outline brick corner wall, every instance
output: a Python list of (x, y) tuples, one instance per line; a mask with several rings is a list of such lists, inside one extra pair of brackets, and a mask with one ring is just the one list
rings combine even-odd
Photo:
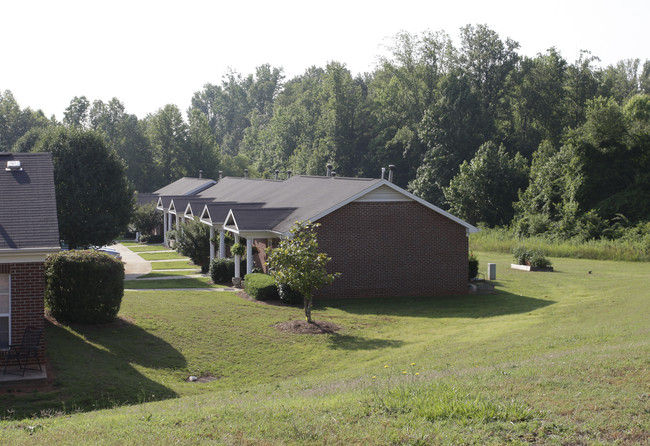
[(356, 202), (350, 203), (319, 220), (318, 239), (320, 250), (332, 258), (328, 268), (332, 272), (340, 272), (341, 276), (330, 286), (319, 291), (316, 297), (335, 298), (360, 297), (404, 297), (449, 294), (466, 294), (468, 290), (468, 240), (465, 227), (414, 201), (402, 202)]
[[(9, 264), (8, 272), (11, 278), (11, 344), (20, 344), (25, 329), (30, 326), (44, 329), (44, 306), (45, 274), (44, 263), (40, 262), (33, 263), (17, 263)], [(39, 353), (39, 358), (42, 364), (45, 357), (45, 341), (43, 336), (41, 340), (41, 347)]]

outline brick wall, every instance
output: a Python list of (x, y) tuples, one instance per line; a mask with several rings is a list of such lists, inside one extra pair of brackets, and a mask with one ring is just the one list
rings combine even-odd
[[(24, 330), (29, 326), (44, 328), (44, 292), (45, 286), (44, 263), (40, 263), (17, 263), (6, 265), (0, 265), (0, 273), (3, 268), (11, 275), (11, 344), (17, 344), (21, 342)], [(39, 355), (42, 364), (44, 358), (44, 339), (42, 339)]]
[(332, 272), (342, 272), (332, 285), (321, 290), (316, 297), (397, 297), (468, 293), (468, 241), (464, 227), (416, 202), (375, 202), (351, 203), (319, 220), (318, 238), (320, 250), (332, 258), (328, 268)]

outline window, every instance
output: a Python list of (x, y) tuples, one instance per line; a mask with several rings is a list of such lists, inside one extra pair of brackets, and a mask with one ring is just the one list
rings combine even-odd
[(9, 346), (10, 336), (11, 317), (10, 314), (11, 309), (10, 300), (10, 276), (7, 274), (0, 274), (0, 348)]

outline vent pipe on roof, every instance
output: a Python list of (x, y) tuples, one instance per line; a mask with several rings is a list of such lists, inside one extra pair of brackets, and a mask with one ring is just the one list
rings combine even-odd
[(329, 163), (326, 165), (327, 171), (327, 175), (325, 176), (330, 177), (331, 175), (333, 166), (331, 166), (333, 165)]
[(331, 172), (331, 177), (336, 177), (337, 173), (334, 171)]
[(201, 179), (202, 178), (203, 170), (199, 170), (199, 178)]
[(21, 162), (18, 160), (11, 160), (7, 162), (5, 170), (8, 171), (23, 171), (23, 169), (21, 166)]
[(244, 169), (244, 178), (248, 178), (248, 173), (249, 173), (248, 169)]
[(219, 180), (222, 180), (223, 176), (223, 171), (219, 171), (218, 174)]
[(381, 179), (384, 180), (385, 178), (385, 173), (386, 169), (387, 168), (383, 167), (381, 169)]
[(275, 180), (278, 180), (279, 178), (279, 171), (277, 168), (275, 171)]
[(292, 174), (292, 170), (287, 170), (287, 179), (289, 179), (290, 178)]
[(394, 178), (394, 175), (395, 165), (390, 164), (388, 168), (389, 168), (389, 172), (388, 181), (392, 183)]

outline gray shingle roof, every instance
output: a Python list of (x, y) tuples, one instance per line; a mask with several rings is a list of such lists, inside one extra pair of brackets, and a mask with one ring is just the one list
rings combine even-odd
[[(226, 177), (204, 191), (190, 197), (161, 197), (163, 208), (167, 210), (173, 198), (178, 213), (177, 199), (188, 199), (180, 202), (192, 204), (193, 211), (208, 199), (213, 201), (206, 204), (212, 224), (223, 224), (231, 208), (240, 230), (267, 230), (286, 234), (295, 221), (316, 220), (338, 208), (381, 187), (408, 200), (416, 201), (468, 228), (470, 232), (475, 232), (476, 228), (385, 180), (378, 179), (312, 176), (301, 176), (297, 175), (285, 180), (267, 180), (263, 179)], [(246, 228), (240, 227), (239, 218), (243, 218)], [(263, 210), (256, 214), (251, 209)], [(261, 220), (268, 218), (266, 222)]]
[[(52, 154), (46, 153), (0, 153), (0, 250), (52, 248), (59, 248), (59, 236), (53, 172)], [(20, 160), (22, 171), (6, 171), (7, 161)]]
[(171, 195), (182, 196), (195, 195), (217, 183), (213, 180), (204, 178), (198, 178), (184, 177), (154, 192), (157, 195)]

